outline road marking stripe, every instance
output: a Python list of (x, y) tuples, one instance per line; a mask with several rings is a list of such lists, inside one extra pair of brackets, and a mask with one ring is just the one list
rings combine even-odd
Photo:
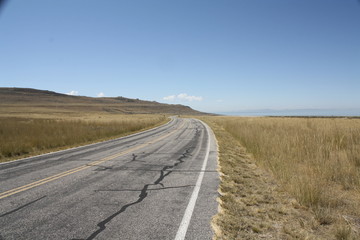
[(81, 168), (84, 166), (80, 166), (80, 167), (68, 170), (68, 171), (57, 174), (43, 179), (37, 181), (29, 184), (18, 187), (4, 192), (0, 193), (0, 197), (5, 194), (10, 193), (10, 192), (19, 190), (23, 188), (25, 188), (31, 185), (36, 184), (40, 182), (45, 181), (52, 178), (57, 177), (59, 175), (61, 175), (65, 173), (73, 171), (79, 168)]
[(168, 122), (164, 124), (157, 127), (153, 128), (140, 132), (139, 132), (121, 137), (119, 138), (93, 143), (80, 146), (62, 150), (51, 152), (45, 153), (40, 155), (27, 157), (25, 158), (14, 160), (5, 162), (1, 162), (0, 165), (6, 165), (11, 164), (15, 162), (20, 162), (25, 160), (29, 160), (41, 156), (51, 155), (52, 154), (66, 152), (70, 150), (80, 149), (91, 146), (95, 146), (99, 144), (116, 141), (129, 138), (130, 137), (137, 136), (140, 134), (146, 133), (160, 128), (166, 126), (170, 124), (174, 121), (174, 118), (170, 117), (171, 120)]
[(208, 160), (210, 149), (210, 136), (208, 127), (201, 120), (200, 122), (205, 126), (206, 132), (207, 130), (208, 139), (206, 153), (202, 166), (200, 173), (197, 180), (193, 191), (186, 209), (175, 238), (175, 240), (184, 240), (186, 235), (189, 224), (192, 216), (201, 186), (204, 175), (204, 174)]
[(185, 120), (180, 126), (171, 132), (155, 139), (147, 143), (144, 143), (124, 151), (104, 158), (85, 165), (80, 166), (51, 176), (45, 178), (13, 189), (8, 190), (4, 192), (0, 193), (0, 199), (2, 199), (15, 194), (41, 185), (55, 180), (72, 174), (89, 168), (98, 165), (102, 163), (116, 158), (127, 154), (151, 144), (155, 143), (173, 134), (183, 127), (185, 124)]
[(69, 172), (65, 174), (49, 179), (48, 180), (39, 182), (35, 184), (28, 184), (31, 186), (25, 187), (15, 191), (11, 191), (10, 193), (1, 196), (0, 199), (7, 197), (20, 192), (30, 189), (35, 187), (55, 180), (71, 174), (84, 170), (87, 168), (91, 167), (92, 166), (87, 166), (80, 169), (74, 170), (76, 171)]

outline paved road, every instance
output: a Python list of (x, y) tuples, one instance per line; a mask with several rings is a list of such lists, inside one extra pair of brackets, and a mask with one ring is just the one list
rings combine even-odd
[(210, 224), (211, 218), (217, 211), (216, 201), (218, 184), (217, 161), (217, 151), (215, 139), (211, 130), (200, 120), (173, 118), (171, 122), (156, 129), (119, 139), (3, 164), (0, 165), (0, 240), (23, 239), (144, 239), (211, 239), (212, 231)]

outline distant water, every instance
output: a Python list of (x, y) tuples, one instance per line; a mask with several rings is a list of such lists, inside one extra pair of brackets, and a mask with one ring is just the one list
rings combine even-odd
[(224, 115), (241, 116), (328, 116), (326, 117), (335, 116), (333, 117), (342, 116), (355, 116), (360, 117), (360, 109), (299, 109), (301, 110), (298, 109), (294, 110), (259, 110), (247, 111), (231, 112), (227, 112), (217, 113), (220, 114)]

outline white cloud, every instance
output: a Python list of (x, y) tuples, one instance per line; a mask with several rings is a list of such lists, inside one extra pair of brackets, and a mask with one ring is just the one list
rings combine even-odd
[(102, 92), (101, 92), (97, 94), (97, 97), (104, 97), (106, 95)]
[(171, 96), (167, 96), (163, 98), (163, 100), (170, 101), (174, 101), (176, 97), (175, 95), (169, 95)]
[(78, 95), (78, 91), (73, 90), (70, 92), (65, 94), (74, 96)]
[(172, 95), (164, 97), (163, 100), (169, 101), (173, 101), (177, 100), (182, 101), (190, 101), (188, 102), (195, 101), (201, 101), (204, 99), (200, 96), (191, 96), (185, 93), (181, 93), (177, 95)]
[(192, 101), (202, 101), (202, 97), (198, 96), (190, 96), (185, 93), (180, 93), (182, 94), (177, 95), (177, 98), (181, 100)]

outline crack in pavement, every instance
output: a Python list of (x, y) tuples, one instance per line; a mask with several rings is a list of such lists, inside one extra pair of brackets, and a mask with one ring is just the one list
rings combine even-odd
[[(94, 192), (140, 192), (143, 190), (141, 189), (107, 189), (103, 190), (99, 189), (101, 190), (94, 190)], [(189, 187), (193, 187), (196, 185), (184, 185), (182, 186), (165, 187), (157, 188), (149, 188), (148, 191), (154, 191), (158, 190), (173, 189)]]
[(141, 202), (147, 197), (149, 191), (153, 190), (148, 187), (153, 186), (159, 185), (164, 189), (165, 189), (163, 184), (161, 183), (168, 175), (172, 173), (172, 172), (173, 171), (168, 169), (172, 169), (180, 164), (184, 162), (184, 159), (190, 156), (191, 156), (190, 151), (191, 148), (187, 148), (183, 154), (177, 160), (177, 162), (172, 165), (168, 165), (163, 167), (160, 171), (160, 175), (157, 180), (150, 184), (146, 184), (141, 190), (137, 200), (135, 201), (122, 206), (121, 209), (111, 215), (102, 221), (97, 224), (97, 225), (99, 229), (93, 232), (86, 240), (91, 240), (98, 236), (98, 235), (106, 229), (106, 224), (107, 224), (116, 217), (127, 210), (127, 208), (128, 208)]
[[(111, 170), (122, 171), (132, 171), (153, 172), (157, 172), (162, 170), (156, 169), (139, 168), (133, 167), (120, 167), (122, 168), (113, 169)], [(192, 170), (186, 169), (180, 169), (176, 170), (171, 170), (174, 174), (175, 172), (180, 173), (194, 173), (194, 174), (202, 172), (209, 173), (216, 173), (219, 171), (215, 170), (206, 170), (196, 169)], [(145, 164), (143, 165), (154, 166), (159, 166), (157, 165)]]
[(109, 170), (113, 169), (113, 166), (109, 166), (95, 165), (98, 167), (92, 171), (102, 171)]

